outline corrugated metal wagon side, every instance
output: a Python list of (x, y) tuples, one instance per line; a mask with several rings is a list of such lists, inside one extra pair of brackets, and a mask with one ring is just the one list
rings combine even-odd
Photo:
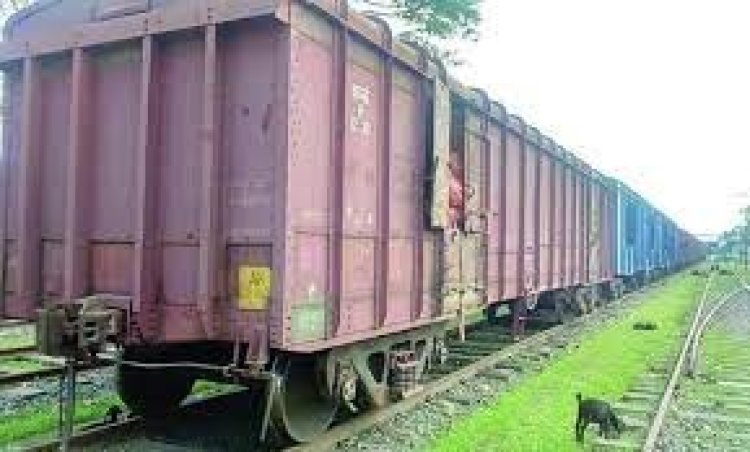
[[(82, 22), (71, 2), (62, 2), (59, 10), (74, 27), (53, 37), (31, 33), (46, 24), (48, 10), (42, 9), (9, 29), (13, 39), (3, 52), (11, 105), (6, 149), (9, 193), (6, 271), (6, 315), (31, 317), (39, 302), (70, 302), (94, 295), (127, 312), (143, 337), (165, 341), (232, 339), (237, 331), (256, 337), (267, 317), (244, 309), (235, 283), (238, 270), (245, 265), (271, 269), (284, 253), (283, 191), (286, 100), (287, 46), (283, 28), (274, 21), (237, 18), (272, 15), (277, 4), (256, 2), (247, 10), (195, 2), (179, 9)], [(26, 48), (30, 54), (19, 60), (11, 57), (17, 48)]]
[[(481, 212), (485, 208), (486, 120), (466, 110), (463, 124), (452, 126), (463, 112), (449, 93), (448, 81), (422, 53), (396, 42), (387, 27), (348, 12), (345, 2), (247, 1), (77, 2), (72, 0), (39, 4), (10, 21), (9, 40), (0, 51), (9, 106), (3, 181), (7, 195), (5, 240), (3, 316), (32, 317), (43, 305), (53, 319), (60, 309), (85, 321), (105, 311), (118, 320), (110, 332), (126, 347), (120, 377), (122, 398), (146, 414), (182, 399), (198, 374), (139, 369), (138, 361), (195, 360), (213, 365), (244, 381), (280, 380), (272, 417), (293, 440), (304, 441), (331, 423), (338, 404), (340, 386), (325, 383), (322, 390), (308, 383), (310, 372), (323, 372), (322, 382), (363, 382), (371, 404), (382, 405), (388, 398), (392, 356), (424, 368), (429, 355), (440, 352), (445, 320), (485, 304), (486, 262), (477, 259), (487, 247)], [(428, 148), (461, 152), (465, 186), (473, 193), (462, 216), (479, 220), (455, 246), (447, 246), (444, 232), (426, 225)], [(458, 298), (446, 296), (446, 279), (455, 273)], [(143, 390), (146, 381), (171, 390), (162, 395)], [(301, 397), (310, 403), (293, 406)]]
[[(514, 334), (521, 333), (525, 319), (544, 311), (565, 322), (569, 312), (584, 313), (601, 292), (611, 293), (614, 230), (632, 221), (634, 246), (642, 249), (644, 214), (635, 197), (633, 219), (616, 219), (626, 194), (616, 194), (598, 173), (478, 90), (464, 87), (424, 50), (399, 42), (385, 23), (350, 11), (345, 0), (41, 0), (9, 20), (0, 54), (7, 110), (2, 167), (2, 317), (40, 318), (39, 339), (46, 354), (92, 360), (107, 342), (119, 346), (118, 377), (120, 397), (139, 415), (158, 416), (180, 404), (198, 377), (256, 385), (267, 389), (261, 437), (272, 423), (292, 441), (307, 442), (329, 426), (342, 406), (356, 411), (411, 394), (428, 367), (446, 357), (445, 332), (455, 325), (462, 336), (468, 319), (485, 309), (492, 318), (500, 305), (511, 304)], [(672, 240), (678, 260), (695, 250), (688, 237), (675, 232)], [(163, 365), (190, 362), (187, 371)]]

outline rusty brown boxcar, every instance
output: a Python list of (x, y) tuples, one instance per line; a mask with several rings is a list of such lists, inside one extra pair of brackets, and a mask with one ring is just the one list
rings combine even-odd
[[(463, 327), (470, 313), (511, 303), (517, 329), (532, 308), (564, 319), (567, 311), (585, 311), (593, 300), (612, 291), (613, 193), (607, 179), (477, 90), (463, 88), (423, 51), (395, 40), (387, 25), (349, 11), (344, 0), (42, 0), (10, 19), (0, 52), (7, 108), (3, 165), (2, 316), (39, 318), (40, 343), (48, 353), (75, 355), (97, 352), (105, 337), (123, 348), (118, 370), (120, 395), (133, 410), (148, 415), (178, 405), (198, 376), (248, 383), (269, 382), (270, 419), (294, 441), (307, 441), (329, 426), (340, 403), (381, 406), (394, 394), (404, 395), (428, 364), (445, 353), (444, 334), (449, 325)], [(185, 362), (185, 372), (157, 366)]]

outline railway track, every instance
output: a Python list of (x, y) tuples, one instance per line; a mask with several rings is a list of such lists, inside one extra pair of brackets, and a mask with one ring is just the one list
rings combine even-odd
[[(746, 373), (750, 365), (750, 354), (734, 353), (729, 356), (712, 356), (711, 351), (704, 351), (703, 362), (712, 366), (699, 374), (697, 370), (700, 349), (707, 331), (729, 321), (732, 317), (731, 313), (725, 316), (721, 315), (724, 311), (750, 303), (750, 286), (738, 273), (739, 288), (722, 297), (711, 306), (704, 306), (683, 346), (684, 351), (674, 367), (667, 387), (642, 449), (647, 452), (689, 447), (684, 444), (677, 445), (668, 431), (671, 425), (686, 421), (692, 426), (690, 436), (698, 431), (698, 438), (704, 431), (708, 432), (697, 445), (715, 450), (746, 450), (750, 444), (750, 400), (747, 396), (750, 380)], [(711, 339), (728, 342), (722, 346), (734, 347), (740, 350), (746, 349), (748, 336), (740, 334), (726, 339)], [(744, 323), (743, 329), (746, 333), (750, 324), (744, 313), (733, 317)], [(679, 400), (674, 396), (679, 391)]]
[(621, 450), (650, 452), (662, 449), (660, 445), (660, 436), (672, 410), (674, 401), (685, 379), (695, 367), (701, 337), (714, 318), (726, 305), (747, 297), (749, 288), (738, 275), (738, 284), (724, 291), (712, 287), (716, 276), (713, 272), (708, 278), (701, 299), (692, 316), (692, 321), (675, 357), (664, 361), (651, 368), (613, 407), (624, 424), (625, 433), (618, 439), (597, 438), (594, 442), (594, 450), (610, 451)]
[(27, 320), (11, 319), (2, 319), (4, 320), (0, 320), (0, 330), (4, 328), (15, 327), (22, 326), (31, 325), (34, 323), (32, 322)]
[(27, 346), (23, 346), (4, 348), (0, 348), (0, 358), (10, 357), (28, 354), (36, 351), (36, 345), (29, 345)]
[[(569, 346), (585, 331), (598, 327), (603, 323), (617, 317), (648, 289), (644, 289), (607, 304), (584, 317), (578, 317), (564, 324), (546, 328), (532, 321), (528, 329), (528, 336), (517, 342), (511, 341), (508, 325), (484, 322), (468, 331), (464, 342), (459, 341), (457, 335), (449, 335), (448, 344), (451, 351), (450, 358), (425, 377), (425, 381), (419, 391), (407, 398), (379, 410), (366, 412), (339, 423), (313, 443), (290, 449), (295, 451), (329, 450), (362, 432), (406, 412), (423, 403), (445, 397), (461, 404), (479, 403), (492, 395), (482, 392), (481, 388), (475, 391), (475, 400), (456, 400), (456, 395), (451, 393), (452, 388), (464, 384), (481, 384), (490, 380), (508, 382), (512, 381), (525, 372), (541, 370), (544, 363)], [(70, 444), (75, 447), (101, 446), (102, 442), (120, 441), (126, 443), (125, 449), (129, 449), (134, 436), (148, 427), (140, 418), (132, 417), (112, 423), (98, 423), (80, 428), (74, 435)], [(193, 431), (184, 425), (190, 425), (189, 412), (199, 412), (202, 416), (196, 422), (201, 426), (211, 422), (206, 416), (220, 416), (229, 410), (223, 408), (212, 413), (211, 407), (218, 406), (209, 399), (192, 403), (178, 414), (174, 424), (180, 424), (179, 431)], [(59, 442), (54, 440), (34, 445), (27, 450), (57, 450)], [(153, 443), (135, 446), (135, 448), (154, 447)], [(239, 402), (240, 408), (246, 410), (247, 402)], [(219, 428), (226, 428), (226, 421), (219, 421)], [(169, 425), (160, 425), (163, 429), (170, 430)], [(189, 447), (195, 447), (191, 438)]]
[[(64, 368), (62, 364), (52, 363), (47, 364), (45, 363), (39, 363), (44, 366), (36, 369), (26, 370), (10, 371), (0, 370), (0, 387), (23, 383), (39, 379), (57, 377), (61, 376), (64, 372)], [(114, 363), (107, 361), (103, 361), (99, 363), (82, 366), (77, 367), (77, 372), (81, 372), (100, 369), (111, 366)]]
[[(36, 346), (21, 346), (3, 349), (0, 349), (0, 387), (27, 382), (38, 379), (56, 377), (60, 376), (64, 371), (64, 362), (61, 360), (47, 357), (36, 354)], [(98, 362), (79, 367), (78, 371), (85, 371), (98, 369), (112, 365), (111, 360), (102, 360)]]
[[(334, 427), (313, 443), (292, 448), (293, 451), (317, 451), (341, 449), (358, 449), (356, 436), (361, 433), (372, 429), (390, 420), (397, 420), (419, 405), (429, 403), (429, 409), (440, 411), (444, 405), (477, 406), (498, 394), (497, 381), (509, 385), (524, 373), (541, 371), (547, 362), (560, 352), (572, 345), (583, 332), (596, 328), (620, 315), (636, 299), (640, 299), (644, 291), (639, 291), (607, 305), (583, 317), (576, 318), (570, 322), (541, 331), (520, 342), (496, 349), (480, 356), (464, 352), (473, 349), (475, 337), (468, 335), (466, 344), (456, 344), (454, 348), (453, 364), (438, 369), (427, 377), (425, 385), (417, 395), (393, 404), (382, 410), (370, 412)], [(404, 430), (412, 428), (413, 423), (403, 422)], [(408, 431), (402, 431), (399, 436), (409, 436)], [(453, 391), (458, 386), (463, 388), (459, 391)]]

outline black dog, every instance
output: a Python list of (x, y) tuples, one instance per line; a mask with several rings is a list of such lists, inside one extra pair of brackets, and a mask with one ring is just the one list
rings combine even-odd
[(583, 400), (580, 392), (576, 396), (578, 403), (578, 414), (575, 428), (576, 430), (576, 440), (583, 443), (585, 430), (590, 423), (595, 423), (599, 425), (599, 435), (609, 438), (613, 429), (617, 432), (618, 436), (621, 434), (623, 427), (622, 423), (613, 410), (611, 406), (607, 402), (595, 399), (587, 399)]

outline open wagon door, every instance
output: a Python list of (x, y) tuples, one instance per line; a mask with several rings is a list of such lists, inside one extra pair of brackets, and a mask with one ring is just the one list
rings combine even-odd
[(434, 83), (433, 99), (432, 142), (430, 159), (432, 171), (430, 193), (431, 197), (429, 217), (431, 227), (441, 232), (435, 257), (439, 265), (438, 289), (441, 313), (445, 315), (463, 314), (481, 306), (484, 297), (486, 257), (484, 251), (484, 217), (482, 213), (483, 205), (483, 178), (485, 142), (482, 138), (481, 120), (478, 115), (468, 110), (461, 99), (453, 98), (449, 88), (442, 80), (436, 79)]

